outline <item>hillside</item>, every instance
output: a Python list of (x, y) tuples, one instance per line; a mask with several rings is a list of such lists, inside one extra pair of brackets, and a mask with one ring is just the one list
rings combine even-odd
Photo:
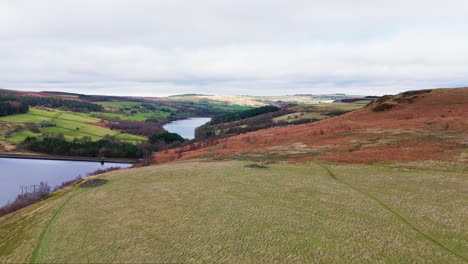
[[(446, 263), (466, 263), (468, 259), (468, 238), (464, 225), (468, 216), (467, 172), (468, 168), (468, 88), (427, 90), (383, 97), (360, 109), (338, 116), (307, 124), (265, 129), (223, 139), (211, 139), (180, 148), (158, 153), (154, 158), (152, 166), (114, 171), (84, 180), (87, 187), (80, 187), (82, 181), (57, 192), (37, 203), (0, 218), (0, 263), (144, 263), (151, 262), (216, 263), (285, 262), (314, 263), (419, 263), (423, 262)], [(108, 180), (104, 185), (88, 187), (93, 178)]]
[[(225, 120), (217, 123), (215, 118), (210, 122), (202, 126), (197, 128), (196, 133), (197, 140), (208, 139), (211, 137), (226, 137), (273, 127), (286, 126), (309, 123), (335, 116), (360, 108), (366, 105), (369, 101), (355, 101), (348, 103), (337, 102), (314, 104), (288, 104), (274, 111), (270, 111), (266, 113), (248, 116), (234, 120)], [(248, 110), (243, 112), (245, 113), (253, 110)], [(234, 114), (227, 114), (226, 116), (230, 116)], [(256, 110), (261, 108), (256, 108)], [(222, 118), (223, 116), (218, 117)]]
[[(161, 145), (151, 146), (147, 144), (148, 137), (166, 132), (163, 125), (170, 121), (194, 117), (213, 117), (225, 115), (234, 115), (241, 112), (254, 110), (254, 106), (264, 105), (268, 104), (282, 106), (289, 103), (302, 103), (294, 108), (289, 108), (282, 115), (254, 121), (256, 126), (233, 123), (225, 124), (226, 128), (213, 127), (206, 130), (205, 135), (212, 135), (227, 136), (246, 131), (251, 131), (274, 126), (311, 122), (328, 116), (324, 109), (342, 105), (346, 108), (361, 107), (363, 103), (333, 103), (333, 100), (341, 100), (354, 99), (346, 95), (324, 95), (270, 96), (217, 96), (190, 94), (166, 97), (142, 97), (90, 95), (60, 92), (29, 92), (0, 89), (0, 152), (20, 152), (20, 154), (33, 154), (37, 153), (59, 155), (84, 155), (81, 147), (63, 151), (43, 142), (33, 150), (25, 140), (29, 137), (34, 137), (40, 140), (56, 137), (68, 141), (52, 145), (61, 145), (66, 146), (67, 142), (78, 141), (106, 141), (111, 140), (136, 145), (138, 149), (135, 156), (142, 157), (153, 151), (158, 151), (166, 147)], [(103, 149), (102, 153), (117, 155)], [(87, 154), (95, 156), (98, 151), (94, 151)], [(329, 101), (329, 103), (319, 103), (323, 101)]]
[(321, 95), (305, 94), (278, 96), (259, 96), (237, 95), (210, 95), (188, 94), (183, 95), (176, 95), (168, 97), (168, 100), (176, 102), (180, 101), (201, 102), (211, 101), (215, 102), (250, 106), (257, 107), (267, 105), (283, 106), (289, 104), (311, 104), (330, 103), (338, 100), (356, 98), (354, 95), (338, 94), (327, 94)]
[[(196, 102), (162, 98), (156, 101), (146, 98), (91, 95), (57, 92), (28, 92), (0, 89), (0, 152), (18, 152), (22, 154), (33, 152), (37, 153), (39, 148), (33, 151), (25, 141), (28, 137), (43, 139), (57, 137), (66, 141), (59, 144), (65, 146), (67, 142), (111, 140), (139, 146), (137, 155), (141, 157), (145, 153), (160, 148), (155, 146), (144, 146), (151, 135), (164, 133), (163, 124), (170, 121), (196, 116), (212, 116), (251, 109), (250, 106), (233, 104), (211, 100)], [(64, 154), (78, 156), (84, 155), (82, 151), (57, 151), (49, 147), (41, 147), (40, 153), (59, 155)]]
[(414, 93), (410, 92), (392, 96), (385, 96), (361, 109), (339, 116), (308, 124), (267, 129), (200, 144), (170, 151), (166, 153), (158, 153), (155, 157), (155, 162), (160, 162), (197, 157), (222, 159), (239, 158), (259, 159), (264, 161), (285, 159), (298, 161), (316, 159), (329, 161), (350, 162), (362, 162), (439, 160), (461, 162), (468, 162), (468, 88), (436, 89)]
[(251, 162), (189, 162), (155, 166), (111, 172), (98, 177), (109, 180), (107, 184), (92, 188), (70, 187), (43, 201), (0, 219), (0, 263), (88, 263), (220, 262), (317, 262), (338, 263), (385, 262), (396, 263), (425, 262), (430, 259), (436, 263), (462, 263), (468, 259), (466, 234), (462, 225), (466, 217), (466, 175), (459, 171), (447, 171), (435, 166), (417, 170), (404, 166), (380, 166), (312, 163), (304, 164), (272, 164), (265, 168), (261, 166), (250, 166)]

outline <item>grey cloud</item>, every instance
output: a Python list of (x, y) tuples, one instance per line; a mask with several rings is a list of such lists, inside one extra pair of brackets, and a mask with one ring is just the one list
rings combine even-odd
[(50, 0), (36, 1), (17, 0), (0, 2), (0, 87), (38, 90), (63, 89), (77, 92), (159, 95), (188, 92), (250, 94), (318, 93), (337, 92), (382, 94), (404, 90), (440, 86), (458, 86), (468, 82), (468, 37), (461, 32), (468, 32), (467, 1), (371, 1), (367, 0), (347, 1), (276, 1), (272, 0), (208, 1), (129, 1), (111, 0), (54, 1)]

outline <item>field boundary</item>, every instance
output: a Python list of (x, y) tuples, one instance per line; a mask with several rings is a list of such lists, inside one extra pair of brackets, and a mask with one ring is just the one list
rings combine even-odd
[(402, 222), (410, 228), (416, 232), (422, 237), (431, 242), (442, 249), (452, 254), (462, 260), (468, 263), (468, 259), (462, 255), (444, 245), (443, 244), (421, 230), (411, 223), (405, 218), (400, 214), (394, 210), (389, 206), (379, 199), (372, 195), (340, 179), (331, 171), (329, 167), (328, 167), (322, 163), (317, 164), (326, 170), (329, 176), (338, 182), (345, 185), (350, 188), (366, 196), (375, 202), (383, 208), (391, 213), (395, 216)]

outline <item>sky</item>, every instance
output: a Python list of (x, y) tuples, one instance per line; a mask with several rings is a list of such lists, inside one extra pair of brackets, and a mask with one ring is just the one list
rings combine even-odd
[(318, 94), (339, 93), (371, 95), (391, 94), (414, 89), (468, 86), (468, 0), (329, 0), (325, 1), (303, 0), (196, 0), (74, 0), (0, 0), (0, 88), (36, 91), (61, 91), (92, 94), (159, 96), (188, 93), (217, 94), (280, 95), (304, 93)]

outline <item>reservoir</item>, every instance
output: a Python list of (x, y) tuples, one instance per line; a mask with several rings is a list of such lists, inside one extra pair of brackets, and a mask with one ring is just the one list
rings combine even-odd
[(210, 121), (211, 119), (212, 118), (197, 117), (195, 118), (191, 118), (180, 120), (173, 121), (164, 125), (164, 129), (172, 133), (176, 133), (182, 136), (183, 138), (192, 139), (195, 137), (195, 129), (200, 126)]
[(14, 200), (21, 191), (20, 186), (25, 186), (38, 185), (41, 181), (46, 182), (53, 188), (65, 181), (72, 180), (79, 176), (85, 177), (89, 173), (93, 172), (99, 169), (103, 169), (111, 167), (129, 168), (132, 164), (120, 163), (104, 163), (102, 166), (100, 162), (69, 161), (30, 159), (4, 158), (0, 158), (0, 206), (4, 205), (9, 201)]

